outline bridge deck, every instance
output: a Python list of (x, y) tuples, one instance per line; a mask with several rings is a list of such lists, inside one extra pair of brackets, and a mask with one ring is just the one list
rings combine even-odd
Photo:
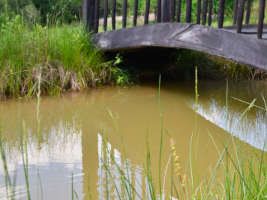
[[(237, 34), (235, 27), (227, 27), (224, 29), (219, 29), (200, 25), (196, 25), (184, 23), (157, 23), (159, 24), (154, 24), (137, 27), (105, 32), (96, 34), (94, 38), (94, 41), (97, 47), (104, 51), (124, 50), (137, 48), (150, 47), (182, 48), (199, 51), (232, 60), (241, 63), (256, 67), (267, 72), (267, 40), (260, 40), (256, 39), (256, 26), (251, 25), (245, 26), (242, 30), (244, 34)], [(265, 25), (264, 30), (264, 38), (267, 38), (267, 28)]]
[[(252, 24), (250, 25), (243, 25), (243, 26), (241, 34), (246, 34), (244, 35), (251, 36), (253, 38), (257, 38), (257, 27), (258, 29), (257, 25)], [(263, 33), (262, 38), (263, 40), (267, 40), (267, 25), (266, 23), (263, 27)], [(231, 26), (229, 27), (224, 27), (225, 30), (228, 30), (235, 33), (236, 31), (236, 26)]]

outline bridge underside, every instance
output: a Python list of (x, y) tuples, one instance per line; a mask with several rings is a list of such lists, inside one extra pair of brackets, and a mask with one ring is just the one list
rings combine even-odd
[[(256, 27), (250, 26), (244, 28), (245, 34), (236, 34), (231, 27), (220, 29), (198, 25), (182, 23), (159, 23), (156, 24), (141, 26), (113, 31), (99, 33), (95, 35), (94, 42), (99, 49), (103, 51), (116, 51), (150, 47), (156, 47), (194, 50), (221, 57), (258, 68), (267, 72), (267, 40), (260, 40), (256, 39)], [(267, 27), (265, 27), (263, 36), (267, 37)]]

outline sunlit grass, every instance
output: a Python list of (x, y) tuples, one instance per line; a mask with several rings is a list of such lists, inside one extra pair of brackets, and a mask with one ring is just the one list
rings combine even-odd
[[(0, 25), (0, 73), (1, 77), (0, 86), (0, 96), (3, 97), (13, 96), (17, 97), (21, 96), (25, 96), (29, 97), (34, 96), (38, 93), (38, 85), (42, 88), (42, 94), (59, 94), (67, 90), (71, 90), (76, 91), (81, 89), (114, 82), (114, 84), (127, 84), (129, 81), (126, 73), (115, 66), (115, 59), (107, 61), (99, 51), (94, 46), (91, 42), (91, 35), (85, 32), (82, 24), (64, 25), (58, 25), (42, 26), (38, 24), (27, 24), (19, 15)], [(40, 85), (37, 80), (41, 80)]]

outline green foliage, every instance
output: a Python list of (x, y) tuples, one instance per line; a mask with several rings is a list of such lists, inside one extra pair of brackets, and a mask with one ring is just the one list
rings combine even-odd
[(54, 23), (59, 21), (64, 22), (70, 23), (70, 22), (79, 20), (81, 15), (81, 10), (82, 0), (32, 0), (32, 1), (36, 7), (40, 10), (41, 15), (41, 19), (43, 23), (51, 22)]
[(75, 26), (59, 25), (53, 27), (41, 26), (37, 24), (33, 24), (29, 27), (19, 15), (0, 26), (0, 74), (1, 78), (0, 85), (0, 96), (32, 96), (37, 94), (38, 90), (38, 78), (41, 74), (41, 88), (42, 94), (57, 94), (70, 89), (74, 91), (89, 87), (94, 87), (98, 85), (107, 84), (113, 82), (119, 85), (123, 85), (129, 82), (126, 72), (118, 68), (116, 61), (105, 61), (103, 55), (90, 43), (90, 35), (85, 33), (83, 27), (80, 25)]
[(131, 83), (129, 76), (130, 78), (129, 72), (118, 67), (122, 62), (123, 64), (122, 56), (121, 58), (119, 54), (115, 57), (115, 59), (113, 65), (114, 67), (111, 69), (115, 80), (116, 80), (116, 84), (119, 85), (123, 86), (124, 85), (130, 85)]
[(32, 21), (41, 21), (42, 24), (53, 23), (63, 22), (70, 23), (74, 21), (79, 21), (81, 14), (81, 10), (82, 0), (0, 0), (0, 24), (1, 22), (1, 16), (4, 15), (11, 17), (18, 14), (22, 16), (27, 20)]
[(130, 76), (128, 72), (125, 70), (120, 69), (120, 68), (115, 67), (111, 69), (113, 76), (113, 77), (116, 81), (116, 84), (120, 86), (130, 85), (131, 83), (129, 76)]
[[(51, 23), (53, 24), (61, 22), (62, 23), (69, 23), (81, 20), (82, 0), (0, 0), (0, 24), (1, 22), (1, 16), (4, 13), (8, 13), (10, 15), (19, 14), (28, 18), (36, 20), (40, 20), (44, 24)], [(225, 2), (225, 18), (231, 18), (233, 14), (234, 0), (229, 0)], [(138, 15), (144, 15), (146, 4), (146, 0), (138, 0), (138, 7), (139, 11)], [(192, 17), (194, 21), (196, 18), (197, 8), (197, 0), (192, 0)], [(157, 0), (150, 0), (150, 13), (156, 13), (157, 4)], [(123, 0), (117, 0), (117, 15), (122, 15), (122, 10)], [(133, 15), (134, 1), (132, 0), (130, 1), (128, 0), (128, 15)], [(182, 11), (181, 15), (183, 20), (185, 18), (186, 6), (186, 1), (182, 0)], [(213, 0), (213, 13), (218, 13), (218, 1)], [(104, 1), (100, 1), (100, 17), (103, 17), (103, 13)], [(112, 6), (109, 0), (109, 9)], [(213, 15), (214, 20), (218, 16)], [(108, 13), (111, 14), (111, 8)]]
[(176, 73), (184, 75), (182, 72), (188, 71), (191, 78), (194, 74), (195, 66), (199, 67), (198, 68), (199, 76), (202, 79), (222, 79), (226, 77), (235, 81), (242, 80), (262, 80), (267, 77), (267, 73), (249, 66), (218, 57), (195, 51), (187, 50), (180, 50), (177, 56), (177, 60), (175, 64), (178, 70)]

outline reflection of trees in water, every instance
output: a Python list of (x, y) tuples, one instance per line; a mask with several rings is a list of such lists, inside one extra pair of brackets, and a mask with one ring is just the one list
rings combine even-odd
[(196, 112), (206, 119), (211, 122), (230, 133), (234, 136), (256, 148), (262, 150), (267, 151), (267, 115), (261, 111), (257, 111), (255, 115), (251, 116), (246, 116), (241, 119), (242, 113), (234, 111), (229, 110), (227, 115), (227, 110), (226, 106), (221, 106), (214, 98), (208, 102), (210, 103), (202, 104), (198, 105)]
[[(103, 138), (101, 134), (98, 134), (98, 183), (97, 187), (98, 193), (98, 200), (113, 199), (119, 199), (123, 193), (127, 196), (125, 192), (126, 186), (130, 191), (129, 192), (134, 195), (135, 199), (141, 199), (134, 193), (136, 192), (142, 196), (143, 192), (143, 185), (147, 185), (147, 183), (144, 179), (143, 169), (137, 165), (133, 165), (129, 159), (123, 159), (122, 155), (118, 149), (112, 147), (112, 145), (108, 142), (103, 142)], [(125, 178), (122, 177), (125, 175), (128, 181), (121, 181)], [(134, 186), (134, 190), (133, 191), (132, 186)]]
[[(29, 148), (29, 153), (33, 153), (31, 154), (38, 157), (37, 154), (45, 150), (49, 155), (58, 155), (54, 152), (62, 152), (66, 150), (69, 146), (76, 147), (77, 140), (80, 140), (81, 129), (77, 122), (73, 118), (73, 120), (66, 121), (59, 119), (51, 123), (46, 127), (44, 126), (40, 131), (40, 135), (36, 134), (35, 127), (26, 125), (27, 141)], [(6, 150), (8, 154), (8, 157), (10, 161), (14, 162), (19, 159), (17, 155), (20, 155), (21, 145), (20, 139), (23, 134), (21, 130), (17, 128), (17, 132), (13, 132), (9, 134), (9, 130), (3, 127), (5, 132), (3, 136)]]
[[(40, 191), (42, 186), (43, 194), (43, 199), (64, 199), (68, 197), (71, 192), (70, 190), (71, 174), (74, 173), (74, 182), (77, 193), (80, 195), (82, 190), (81, 181), (83, 177), (82, 168), (82, 156), (81, 133), (81, 129), (77, 128), (75, 124), (68, 124), (61, 122), (58, 125), (50, 127), (48, 136), (40, 146), (34, 138), (29, 137), (27, 141), (28, 153), (29, 179), (31, 196), (40, 198), (41, 193)], [(26, 190), (24, 172), (23, 163), (20, 150), (20, 144), (13, 146), (13, 143), (4, 143), (9, 148), (6, 153), (8, 170), (12, 178), (16, 176), (15, 197), (17, 199), (26, 199)], [(0, 199), (4, 198), (6, 189), (4, 182), (4, 171), (2, 165), (2, 161), (0, 158)], [(38, 176), (40, 177), (40, 181), (38, 180)], [(68, 191), (68, 194), (63, 192)], [(32, 129), (28, 129), (29, 132)]]

